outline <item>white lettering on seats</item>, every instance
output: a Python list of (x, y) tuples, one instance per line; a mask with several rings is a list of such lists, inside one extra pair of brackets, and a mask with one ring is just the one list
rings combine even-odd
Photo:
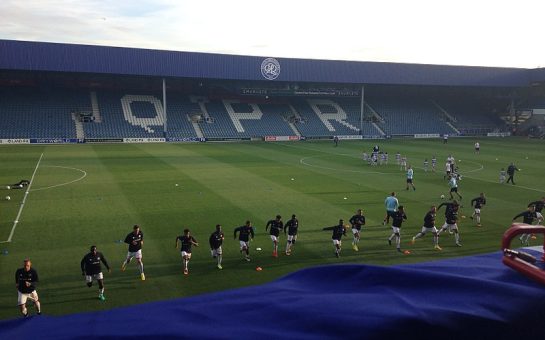
[[(143, 128), (150, 133), (156, 132), (150, 126), (164, 126), (164, 117), (162, 104), (156, 97), (147, 95), (126, 95), (121, 98), (121, 102), (125, 120), (135, 126), (139, 126)], [(151, 117), (145, 118), (137, 117), (133, 114), (131, 106), (132, 102), (147, 102), (153, 105), (155, 109), (156, 115), (155, 117)]]

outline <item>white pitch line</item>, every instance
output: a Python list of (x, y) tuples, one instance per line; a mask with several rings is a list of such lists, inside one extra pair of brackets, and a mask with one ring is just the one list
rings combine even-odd
[(75, 168), (70, 167), (58, 166), (44, 166), (47, 167), (51, 167), (60, 168), (79, 171), (84, 174), (81, 177), (71, 181), (46, 187), (36, 188), (38, 189), (28, 190), (29, 191), (33, 191), (31, 192), (43, 190), (50, 189), (71, 184), (79, 181), (83, 179), (87, 176), (87, 172), (83, 170)]
[(28, 188), (26, 188), (25, 194), (21, 203), (17, 216), (15, 220), (7, 241), (1, 241), (0, 243), (10, 243), (14, 234), (17, 225), (23, 209), (31, 187), (33, 183), (34, 178), (41, 161), (43, 156), (43, 152), (38, 161), (31, 178)]

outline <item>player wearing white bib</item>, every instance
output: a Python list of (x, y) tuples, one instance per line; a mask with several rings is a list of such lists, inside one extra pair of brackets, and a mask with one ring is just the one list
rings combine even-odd
[(414, 244), (416, 239), (423, 237), (427, 232), (432, 232), (433, 236), (434, 249), (439, 251), (443, 249), (439, 245), (439, 237), (438, 232), (435, 226), (435, 219), (437, 210), (436, 206), (432, 206), (425, 216), (424, 220), (424, 224), (420, 232), (412, 238), (411, 244)]
[(125, 238), (124, 242), (129, 245), (126, 260), (122, 264), (121, 270), (125, 271), (126, 267), (131, 261), (133, 257), (136, 258), (138, 268), (140, 273), (141, 279), (143, 282), (145, 279), (144, 269), (142, 258), (143, 232), (142, 234), (141, 230), (139, 225), (133, 225), (133, 232), (129, 233)]
[(477, 142), (474, 145), (475, 149), (475, 153), (478, 154), (480, 154), (480, 144), (481, 143)]
[(454, 193), (458, 196), (461, 201), (462, 197), (458, 192), (458, 185), (457, 181), (456, 176), (451, 175), (450, 177), (449, 175), (449, 181), (448, 183), (450, 187), (450, 199), (453, 200), (453, 193)]

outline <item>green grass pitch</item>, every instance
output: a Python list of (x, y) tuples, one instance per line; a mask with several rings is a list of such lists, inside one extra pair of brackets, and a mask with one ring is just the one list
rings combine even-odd
[[(38, 290), (44, 314), (55, 315), (105, 309), (159, 300), (163, 300), (264, 283), (305, 267), (341, 263), (388, 265), (419, 262), (491, 252), (499, 249), (502, 234), (510, 224), (512, 217), (526, 208), (527, 203), (542, 198), (545, 188), (543, 141), (526, 140), (513, 138), (481, 139), (481, 155), (475, 155), (473, 148), (474, 139), (450, 139), (446, 146), (439, 140), (398, 139), (383, 141), (342, 141), (337, 148), (330, 142), (159, 144), (8, 146), (0, 147), (0, 241), (8, 240), (25, 194), (25, 190), (6, 190), (5, 185), (31, 178), (41, 154), (43, 154), (11, 241), (0, 243), (0, 320), (18, 317), (14, 273), (25, 257), (30, 257), (40, 276)], [(460, 185), (464, 213), (468, 218), (461, 220), (460, 230), (463, 247), (455, 247), (453, 236), (443, 234), (440, 241), (443, 252), (433, 251), (431, 235), (427, 235), (413, 246), (409, 245), (410, 238), (420, 230), (423, 218), (430, 205), (441, 203), (440, 194), (448, 195), (448, 183), (442, 177), (447, 154), (453, 154), (458, 161), (463, 178)], [(334, 225), (341, 217), (347, 220), (361, 207), (367, 219), (358, 253), (350, 248), (351, 233), (345, 239), (341, 259), (335, 258), (330, 232), (321, 231), (322, 227)], [(87, 288), (80, 271), (80, 260), (93, 243), (104, 254), (113, 269), (111, 274), (105, 273), (106, 303), (97, 300), (97, 287)], [(286, 222), (294, 212), (300, 220), (300, 234), (292, 256), (283, 256), (285, 237), (281, 237), (279, 259), (271, 256), (272, 243), (265, 230), (265, 222), (280, 213)], [(391, 230), (382, 225), (385, 196), (395, 190), (409, 217), (402, 229), (402, 248), (412, 250), (410, 255), (399, 254), (386, 242)], [(147, 281), (141, 281), (133, 262), (124, 273), (119, 270), (128, 248), (121, 241), (137, 222), (146, 236), (143, 251)], [(176, 237), (188, 226), (201, 246), (194, 249), (189, 276), (183, 276), (179, 251), (174, 248)], [(249, 218), (258, 232), (252, 244), (252, 263), (243, 262), (232, 230)], [(208, 238), (217, 223), (222, 224), (225, 232), (223, 271), (217, 269), (209, 251)], [(363, 163), (361, 155), (364, 150), (369, 151), (376, 142), (390, 155), (390, 165), (373, 168)], [(415, 167), (415, 191), (405, 191), (405, 173), (396, 166), (394, 154), (398, 151), (408, 156), (408, 162)], [(489, 202), (482, 212), (482, 227), (478, 229), (469, 218), (472, 212), (468, 202), (482, 192), (486, 193)], [(515, 175), (516, 186), (498, 183), (499, 170), (512, 161), (522, 170)], [(434, 153), (438, 157), (437, 173), (422, 171), (424, 157), (430, 159)], [(438, 215), (438, 226), (444, 222), (442, 209)], [(255, 270), (258, 265), (264, 268), (260, 273)]]

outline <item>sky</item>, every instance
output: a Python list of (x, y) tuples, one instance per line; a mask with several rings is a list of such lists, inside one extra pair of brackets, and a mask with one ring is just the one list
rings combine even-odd
[(0, 39), (55, 42), (229, 54), (282, 58), (300, 58), (430, 64), (532, 68), (545, 67), (545, 0), (495, 0), (459, 0), (455, 1), (429, 0), (311, 0), (107, 0), (0, 0)]

